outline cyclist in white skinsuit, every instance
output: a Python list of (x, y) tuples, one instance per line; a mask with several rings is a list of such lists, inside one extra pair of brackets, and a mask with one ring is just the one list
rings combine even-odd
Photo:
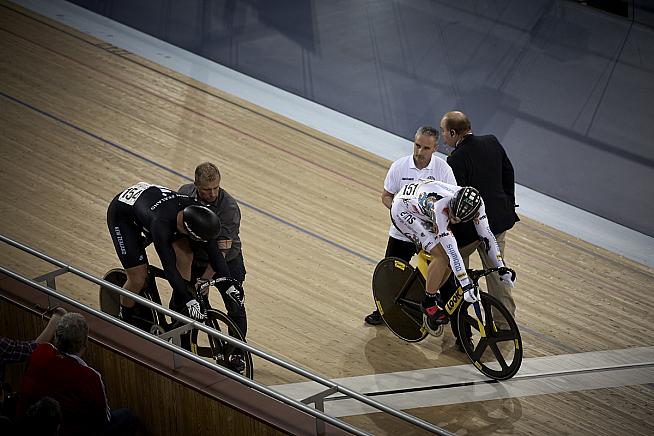
[[(451, 268), (462, 287), (466, 301), (471, 302), (478, 301), (468, 276), (455, 239), (449, 228), (449, 224), (472, 220), (479, 236), (498, 268), (505, 266), (497, 242), (489, 227), (484, 205), (478, 191), (471, 187), (461, 187), (431, 180), (422, 180), (417, 183), (408, 184), (394, 197), (391, 209), (391, 219), (396, 228), (433, 257), (427, 272), (425, 298), (422, 303), (427, 327), (434, 331), (439, 325), (448, 322), (447, 312), (437, 305), (438, 291), (449, 275)], [(500, 280), (505, 281), (513, 287), (512, 275), (508, 270), (500, 273)]]

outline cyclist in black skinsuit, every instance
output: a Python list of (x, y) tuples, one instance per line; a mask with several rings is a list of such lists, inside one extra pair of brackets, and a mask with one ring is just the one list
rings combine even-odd
[[(127, 282), (122, 287), (137, 294), (144, 288), (147, 275), (148, 261), (145, 248), (149, 243), (153, 243), (173, 292), (169, 308), (200, 320), (204, 318), (189, 282), (191, 274), (191, 264), (193, 253), (190, 247), (189, 239), (205, 243), (210, 265), (219, 277), (230, 277), (224, 257), (219, 251), (215, 240), (220, 230), (220, 221), (216, 214), (208, 208), (199, 204), (195, 199), (177, 193), (164, 187), (141, 182), (116, 195), (110, 204), (107, 213), (107, 223), (117, 254), (127, 274)], [(127, 322), (132, 321), (135, 302), (121, 295), (121, 318)]]

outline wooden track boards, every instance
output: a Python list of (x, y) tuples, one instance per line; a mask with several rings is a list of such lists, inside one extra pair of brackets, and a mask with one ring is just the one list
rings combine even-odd
[[(105, 224), (106, 207), (115, 194), (141, 179), (175, 188), (187, 181), (197, 163), (208, 159), (218, 164), (223, 176), (222, 186), (241, 202), (243, 243), (247, 269), (246, 298), (250, 323), (249, 342), (327, 377), (334, 378), (464, 364), (467, 358), (455, 350), (451, 334), (417, 344), (403, 344), (384, 328), (364, 327), (363, 317), (373, 309), (370, 289), (371, 273), (385, 249), (388, 214), (379, 199), (389, 162), (342, 142), (24, 10), (8, 2), (0, 1), (0, 181), (0, 232), (63, 261), (98, 276), (118, 264)], [(507, 260), (520, 274), (514, 294), (527, 358), (576, 352), (605, 350), (654, 345), (654, 336), (648, 324), (654, 305), (654, 271), (524, 217), (507, 238)], [(654, 427), (652, 417), (642, 412), (654, 399), (650, 386), (628, 386), (619, 388), (517, 398), (409, 411), (453, 431), (529, 433), (648, 434)], [(4, 245), (0, 250), (2, 264), (30, 277), (54, 269)], [(257, 359), (256, 378), (267, 385), (301, 381), (300, 377)], [(59, 289), (97, 308), (97, 289), (80, 280), (67, 278), (58, 283)], [(392, 431), (394, 425), (376, 414), (346, 419), (372, 431)], [(508, 413), (500, 412), (507, 401), (512, 403)]]

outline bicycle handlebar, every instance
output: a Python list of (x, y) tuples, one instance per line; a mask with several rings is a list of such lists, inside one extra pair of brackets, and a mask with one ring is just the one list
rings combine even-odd
[(494, 272), (498, 272), (502, 275), (507, 272), (511, 273), (511, 281), (515, 280), (516, 274), (514, 270), (510, 268), (506, 267), (498, 267), (492, 268), (482, 270), (478, 270), (468, 269), (467, 272), (468, 275), (475, 284), (476, 285), (479, 279), (490, 274)]
[(196, 286), (198, 291), (204, 290), (205, 289), (211, 286), (215, 286), (219, 283), (224, 282), (228, 282), (233, 284), (238, 283), (236, 280), (230, 278), (224, 277), (220, 277), (222, 278), (210, 279), (205, 281), (204, 279), (198, 278), (197, 281), (200, 282), (199, 286)]
[[(223, 278), (211, 279), (205, 281), (202, 279), (197, 279), (198, 281), (203, 280), (199, 287), (196, 286), (196, 293), (209, 287), (217, 285), (217, 284), (225, 281), (230, 282), (239, 283), (232, 278), (221, 277)], [(155, 277), (165, 279), (165, 271), (158, 267), (153, 265), (149, 265), (149, 269), (151, 274)]]

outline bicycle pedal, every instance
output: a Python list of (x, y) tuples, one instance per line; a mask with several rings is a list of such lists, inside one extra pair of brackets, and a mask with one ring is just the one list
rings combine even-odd
[(434, 325), (432, 327), (432, 324), (429, 320), (429, 319), (428, 315), (424, 314), (423, 315), (423, 327), (427, 330), (429, 334), (436, 337), (440, 337), (443, 333), (444, 329), (443, 328), (444, 324), (440, 324)]
[(443, 335), (444, 329), (442, 324), (435, 329), (436, 330), (427, 329), (430, 335), (435, 337), (439, 337)]

